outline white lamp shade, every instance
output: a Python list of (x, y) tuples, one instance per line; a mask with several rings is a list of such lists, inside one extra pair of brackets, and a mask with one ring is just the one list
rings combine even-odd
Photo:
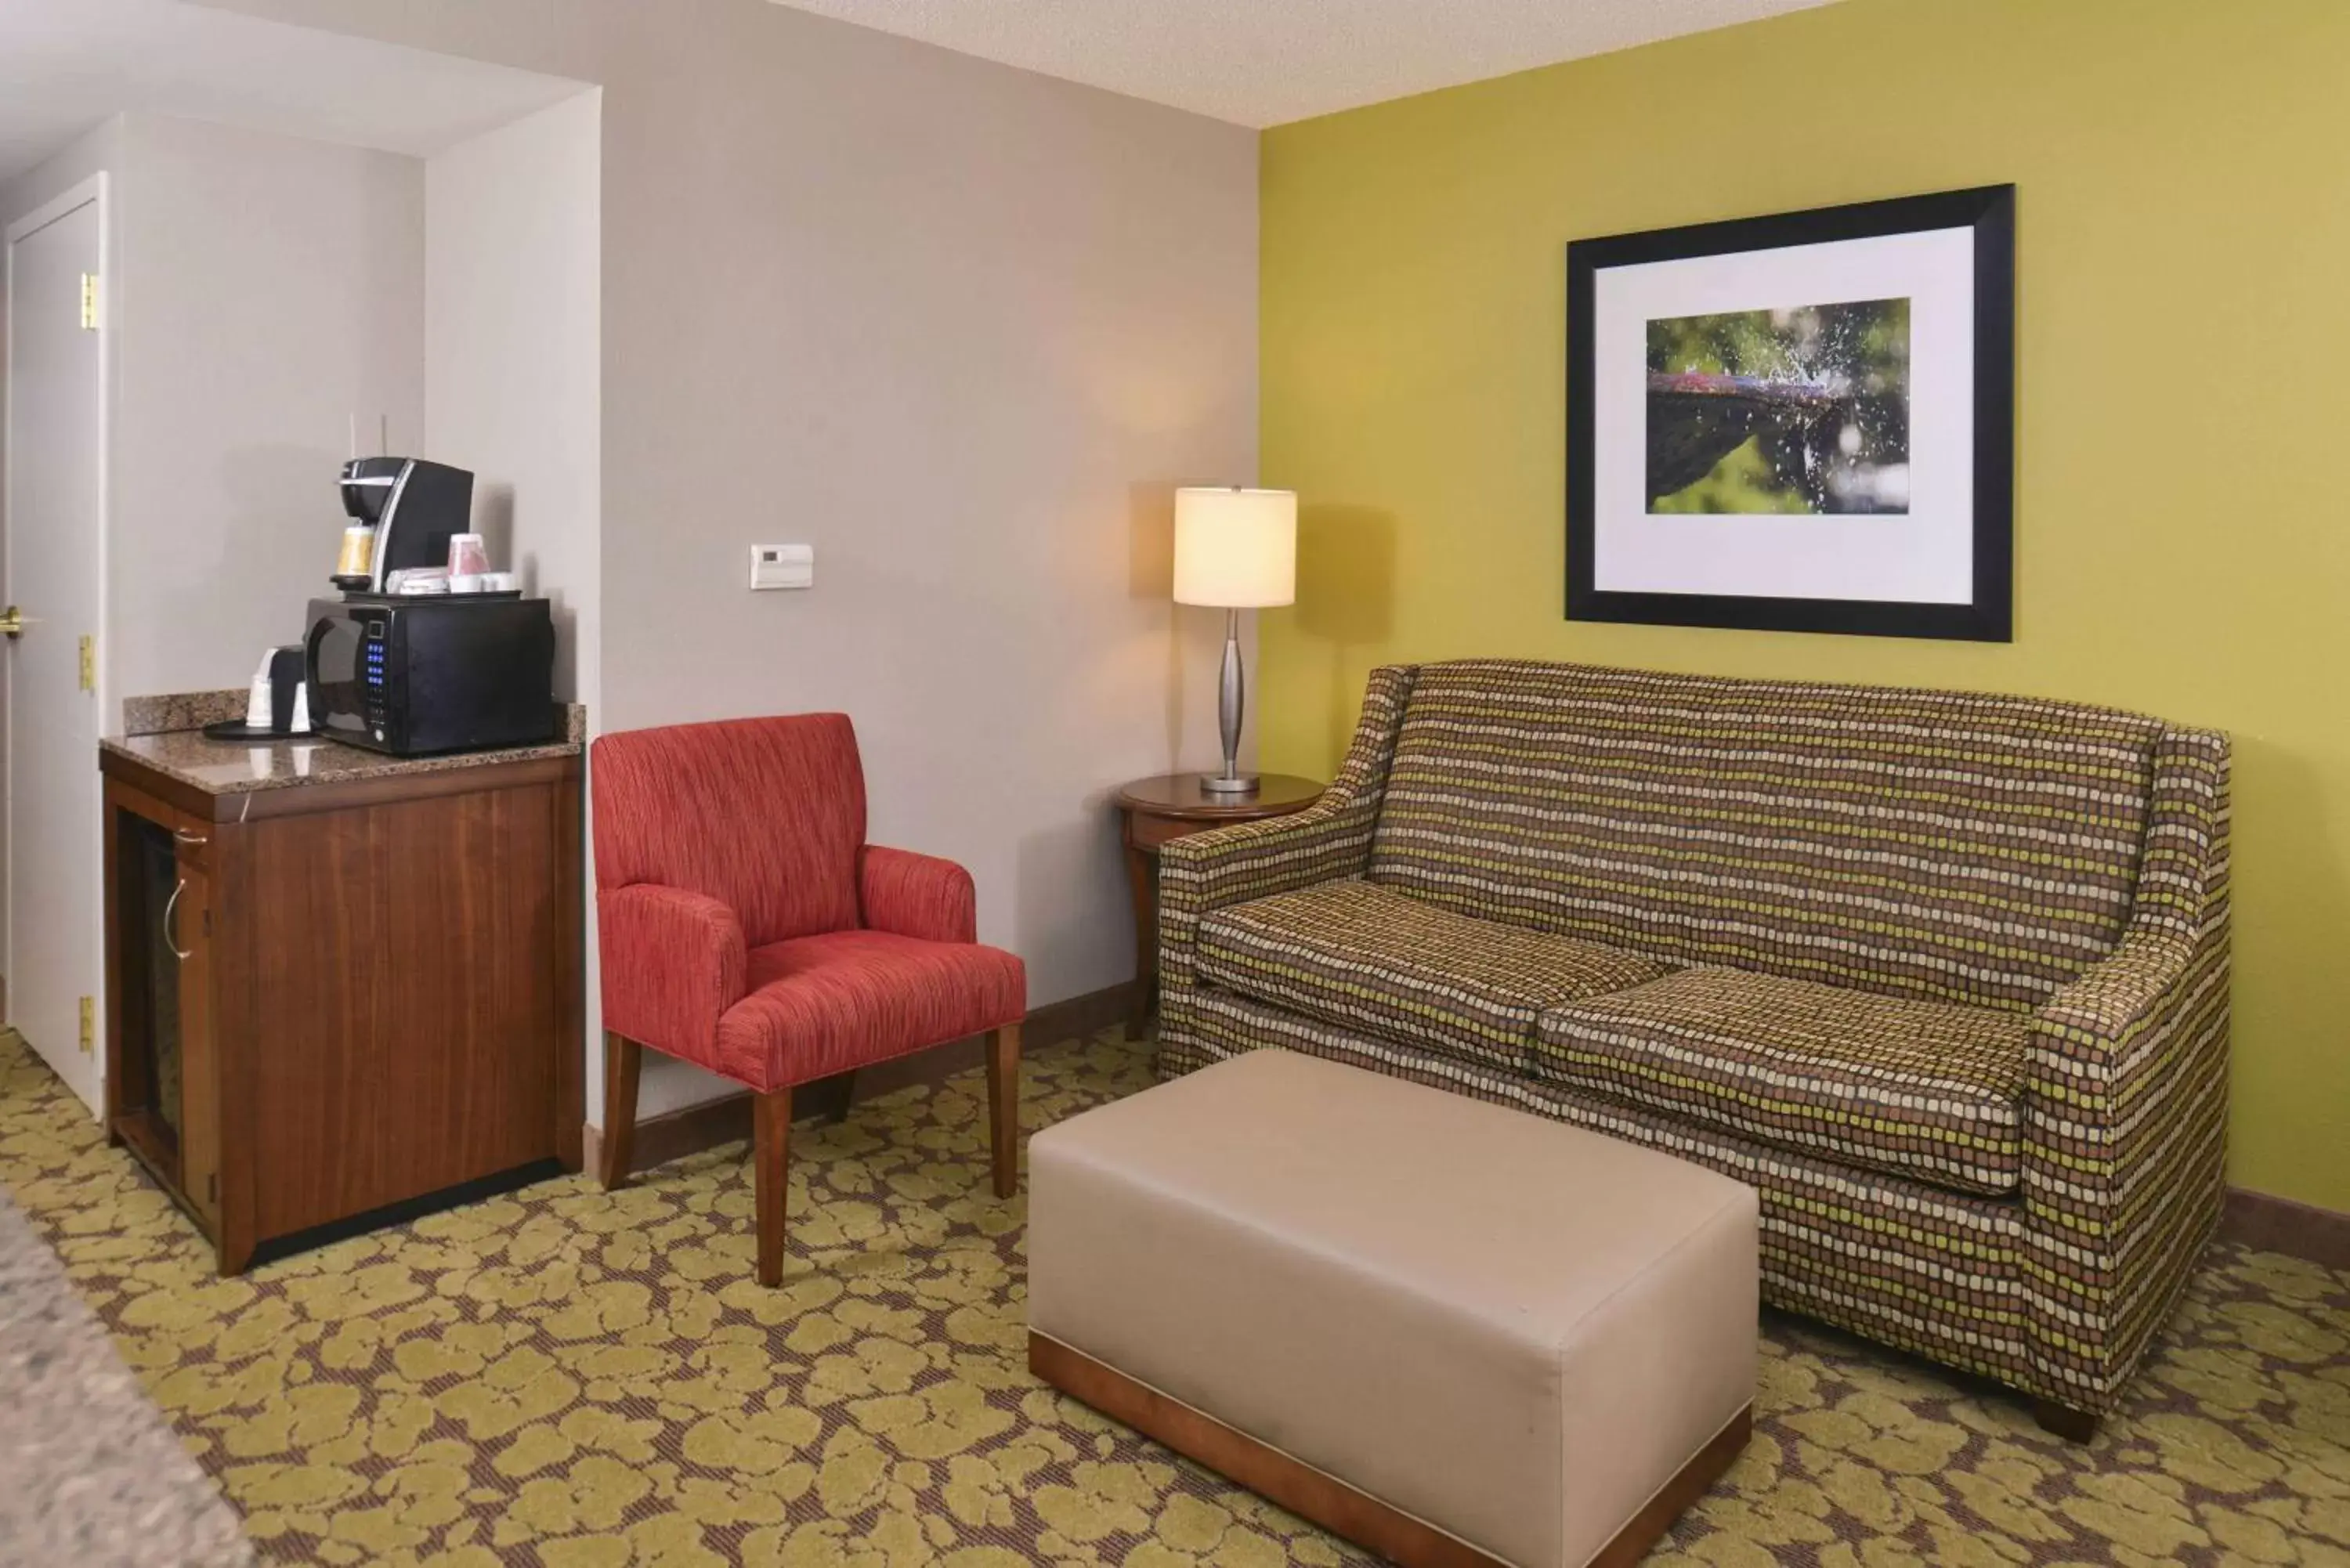
[(1174, 600), (1181, 604), (1232, 608), (1287, 606), (1295, 601), (1296, 507), (1295, 492), (1233, 488), (1183, 488), (1176, 491)]

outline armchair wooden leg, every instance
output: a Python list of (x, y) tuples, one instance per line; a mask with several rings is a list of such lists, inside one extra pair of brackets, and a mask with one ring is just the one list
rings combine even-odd
[(754, 1151), (755, 1210), (757, 1239), (757, 1277), (761, 1285), (772, 1288), (780, 1284), (785, 1251), (786, 1160), (793, 1092), (787, 1087), (755, 1096)]
[(986, 1064), (991, 1129), (993, 1187), (996, 1197), (1006, 1200), (1015, 1194), (1018, 1183), (1019, 1081), (1020, 1025), (1006, 1024), (992, 1032), (987, 1042)]
[(605, 1083), (604, 1129), (601, 1146), (601, 1179), (606, 1191), (616, 1190), (626, 1185), (631, 1174), (642, 1045), (614, 1032), (605, 1032)]

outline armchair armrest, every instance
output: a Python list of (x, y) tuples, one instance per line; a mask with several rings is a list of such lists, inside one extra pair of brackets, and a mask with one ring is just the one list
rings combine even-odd
[(661, 1052), (707, 1065), (715, 1061), (719, 1017), (745, 995), (747, 961), (744, 936), (735, 912), (718, 898), (685, 890), (643, 883), (598, 891), (598, 905), (604, 1022), (606, 1028)]
[(967, 944), (976, 942), (975, 886), (969, 873), (959, 864), (947, 859), (894, 848), (867, 845), (861, 852), (859, 865), (859, 898), (864, 924), (869, 929), (928, 941)]

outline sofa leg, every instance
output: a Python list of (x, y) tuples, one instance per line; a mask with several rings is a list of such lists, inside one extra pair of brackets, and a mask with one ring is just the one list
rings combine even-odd
[(986, 1059), (993, 1189), (998, 1199), (1010, 1199), (1017, 1191), (1020, 1077), (1020, 1026), (1016, 1023), (1001, 1026), (989, 1034)]
[(2038, 1425), (2052, 1435), (2075, 1444), (2087, 1444), (2095, 1438), (2102, 1423), (2102, 1417), (2048, 1399), (2035, 1397), (2033, 1402), (2033, 1415)]
[(785, 1249), (786, 1159), (793, 1091), (787, 1087), (755, 1096), (754, 1151), (755, 1223), (757, 1237), (757, 1279), (763, 1286), (773, 1288), (780, 1284)]
[(624, 1187), (631, 1175), (642, 1045), (612, 1031), (605, 1032), (605, 1100), (600, 1175), (605, 1190), (611, 1191)]

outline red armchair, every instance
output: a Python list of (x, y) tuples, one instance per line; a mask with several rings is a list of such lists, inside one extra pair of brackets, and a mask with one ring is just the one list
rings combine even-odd
[(594, 743), (591, 774), (606, 1049), (604, 1186), (617, 1189), (629, 1175), (642, 1047), (693, 1063), (743, 1085), (754, 1095), (754, 1168), (760, 1282), (778, 1284), (785, 1250), (785, 1155), (794, 1086), (983, 1033), (989, 1036), (986, 1054), (994, 1192), (1008, 1199), (1016, 1189), (1018, 1029), (1025, 1010), (1024, 968), (1017, 956), (976, 943), (974, 885), (952, 861), (866, 844), (865, 790), (854, 732), (846, 715), (818, 714), (708, 723), (608, 734)]

